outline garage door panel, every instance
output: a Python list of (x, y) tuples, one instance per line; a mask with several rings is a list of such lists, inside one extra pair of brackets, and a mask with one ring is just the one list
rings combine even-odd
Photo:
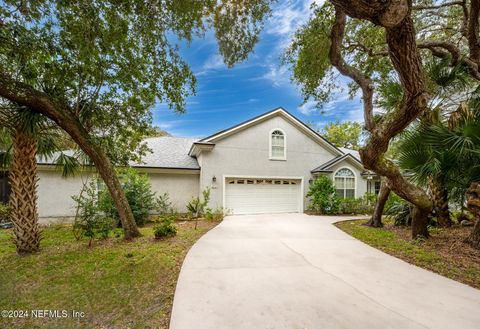
[(275, 179), (277, 180), (265, 179), (238, 179), (230, 178), (226, 180), (225, 191), (225, 206), (235, 214), (273, 213), (290, 212), (300, 212), (301, 197), (302, 197), (300, 180)]

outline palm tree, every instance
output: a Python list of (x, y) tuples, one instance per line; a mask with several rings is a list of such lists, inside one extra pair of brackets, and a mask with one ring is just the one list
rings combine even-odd
[[(452, 151), (436, 147), (426, 140), (425, 134), (431, 134), (430, 128), (434, 126), (442, 126), (447, 129), (453, 129), (461, 123), (456, 118), (465, 114), (465, 101), (472, 93), (472, 82), (464, 67), (460, 65), (450, 67), (448, 59), (439, 61), (433, 60), (426, 65), (432, 99), (429, 105), (430, 109), (414, 123), (412, 127), (399, 137), (397, 145), (397, 159), (401, 168), (411, 174), (414, 181), (427, 190), (432, 200), (434, 213), (440, 226), (450, 226), (451, 222), (449, 206), (449, 189), (447, 185), (448, 174), (454, 162), (455, 155)], [(392, 83), (392, 87), (388, 88), (385, 93), (392, 91), (391, 95), (385, 97), (384, 105), (391, 106), (397, 105), (402, 94), (395, 92), (395, 83)]]
[(452, 162), (450, 166), (450, 171), (446, 173), (449, 178), (446, 183), (447, 188), (451, 191), (452, 197), (457, 200), (461, 200), (463, 206), (466, 194), (467, 198), (466, 206), (476, 218), (476, 222), (474, 228), (467, 241), (476, 248), (480, 249), (480, 106), (480, 102), (474, 99), (469, 104), (465, 104), (456, 111), (451, 117), (451, 122), (449, 126), (441, 125), (432, 126), (425, 134), (426, 141), (436, 148), (444, 148), (453, 155), (450, 159)]
[[(37, 156), (52, 157), (56, 151), (60, 151), (62, 147), (62, 133), (53, 123), (42, 116), (31, 111), (26, 108), (16, 107), (14, 111), (0, 109), (0, 122), (2, 126), (1, 135), (3, 153), (1, 158), (3, 169), (8, 168), (11, 191), (9, 202), (11, 209), (11, 219), (14, 225), (14, 242), (18, 253), (28, 253), (38, 251), (40, 247), (40, 230), (38, 224), (37, 199), (37, 185), (38, 181), (37, 170)], [(58, 164), (62, 166), (64, 176), (73, 173), (79, 163), (72, 159), (67, 159), (67, 155), (62, 153), (58, 158)]]
[(451, 159), (454, 155), (449, 150), (435, 147), (427, 140), (425, 135), (431, 133), (430, 128), (434, 125), (444, 125), (439, 116), (440, 111), (436, 110), (431, 112), (428, 118), (422, 118), (421, 122), (414, 127), (414, 129), (407, 131), (403, 136), (403, 140), (398, 149), (399, 153), (398, 160), (400, 167), (408, 173), (412, 174), (412, 179), (418, 184), (428, 189), (433, 203), (433, 210), (440, 226), (451, 226), (451, 221), (448, 201), (448, 191), (446, 185), (447, 176), (451, 169), (453, 162)]

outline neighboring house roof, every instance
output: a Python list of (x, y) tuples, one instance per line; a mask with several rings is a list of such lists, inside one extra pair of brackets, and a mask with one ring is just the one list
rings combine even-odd
[(197, 139), (188, 138), (170, 137), (165, 136), (161, 137), (149, 138), (145, 140), (148, 147), (153, 151), (148, 153), (142, 157), (142, 163), (131, 163), (132, 166), (137, 167), (166, 168), (183, 169), (200, 169), (199, 165), (196, 159), (188, 155), (188, 153), (192, 145)]
[[(264, 121), (276, 115), (280, 115), (294, 124), (312, 138), (330, 150), (333, 154), (342, 155), (345, 153), (331, 143), (317, 132), (287, 111), (281, 106), (270, 111), (238, 124), (227, 129), (218, 132), (205, 138), (204, 138), (193, 144), (192, 148), (196, 145), (201, 144), (214, 144), (218, 140), (233, 134), (256, 124)], [(190, 154), (196, 153), (191, 149)]]

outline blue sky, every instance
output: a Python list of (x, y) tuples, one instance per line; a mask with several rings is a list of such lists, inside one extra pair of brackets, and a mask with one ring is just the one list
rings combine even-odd
[[(332, 101), (324, 105), (323, 114), (315, 110), (312, 102), (308, 102), (302, 106), (303, 99), (298, 87), (290, 81), (291, 72), (280, 64), (280, 58), (292, 35), (298, 27), (308, 19), (310, 5), (313, 0), (301, 1), (280, 1), (273, 9), (272, 17), (267, 21), (258, 43), (248, 60), (230, 69), (225, 66), (219, 53), (214, 36), (210, 30), (203, 39), (196, 39), (187, 47), (182, 47), (182, 55), (191, 67), (197, 78), (197, 94), (187, 100), (186, 114), (176, 114), (164, 104), (157, 104), (153, 111), (154, 123), (174, 136), (189, 137), (204, 137), (278, 107), (283, 107), (303, 121), (313, 122), (320, 127), (331, 121), (342, 120), (362, 121), (362, 106), (359, 97), (350, 100), (345, 90), (340, 90), (332, 97)], [(345, 85), (348, 80), (343, 79), (341, 84)]]

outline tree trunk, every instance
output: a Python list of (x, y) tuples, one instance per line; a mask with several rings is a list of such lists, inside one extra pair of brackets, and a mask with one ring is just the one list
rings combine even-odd
[(14, 242), (18, 253), (30, 253), (38, 251), (40, 247), (40, 232), (38, 224), (37, 201), (37, 195), (36, 191), (38, 182), (36, 157), (37, 147), (37, 141), (26, 133), (17, 129), (13, 141), (13, 159), (9, 175), (11, 187), (11, 192), (9, 201), (11, 209), (11, 218), (14, 225)]
[(126, 239), (130, 239), (141, 235), (137, 227), (130, 207), (118, 178), (109, 159), (103, 149), (94, 142), (88, 132), (67, 106), (52, 99), (46, 94), (37, 90), (26, 84), (14, 80), (3, 72), (0, 72), (0, 96), (5, 98), (20, 105), (26, 106), (33, 111), (41, 114), (51, 119), (66, 132), (67, 132), (76, 143), (91, 159), (111, 194), (117, 208)]
[[(412, 238), (421, 235), (428, 238), (428, 216), (432, 208), (432, 203), (425, 191), (406, 180), (396, 165), (384, 157), (391, 139), (403, 130), (426, 109), (429, 98), (421, 61), (416, 42), (415, 28), (411, 16), (411, 1), (404, 0), (398, 1), (389, 1), (379, 0), (371, 1), (331, 0), (335, 7), (335, 22), (332, 28), (331, 35), (330, 61), (342, 74), (350, 77), (361, 87), (363, 95), (365, 126), (370, 135), (365, 145), (360, 151), (361, 160), (365, 168), (375, 171), (379, 175), (387, 178), (391, 189), (398, 195), (416, 206), (412, 218)], [(372, 102), (373, 84), (370, 78), (356, 68), (346, 63), (342, 57), (342, 45), (345, 31), (346, 19), (346, 14), (352, 17), (368, 20), (385, 28), (390, 60), (398, 74), (402, 86), (403, 94), (402, 104), (396, 109), (385, 115), (375, 123), (372, 119), (373, 115), (373, 106)]]
[(412, 238), (416, 239), (419, 238), (429, 238), (428, 225), (428, 217), (432, 209), (426, 209), (416, 206), (412, 210)]
[(377, 201), (375, 207), (374, 212), (370, 220), (366, 223), (365, 224), (366, 226), (377, 227), (383, 227), (382, 218), (384, 207), (387, 201), (391, 191), (386, 182), (384, 180), (381, 184), (379, 193)]
[(433, 203), (433, 208), (438, 221), (438, 225), (442, 227), (450, 227), (452, 223), (450, 217), (449, 207), (448, 202), (448, 192), (440, 181), (433, 177), (429, 177), (429, 185)]
[(480, 182), (473, 182), (467, 192), (467, 207), (471, 213), (475, 216), (476, 221), (473, 230), (469, 236), (466, 241), (474, 247), (480, 250)]

